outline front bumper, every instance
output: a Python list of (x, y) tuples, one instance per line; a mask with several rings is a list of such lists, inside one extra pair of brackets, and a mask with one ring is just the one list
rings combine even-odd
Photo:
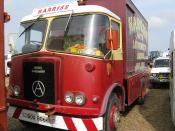
[(163, 77), (161, 78), (150, 76), (150, 82), (153, 83), (169, 83), (170, 80), (168, 80), (170, 79), (165, 77), (164, 79)]
[(33, 110), (26, 109), (20, 108), (13, 106), (9, 106), (8, 111), (8, 116), (14, 118), (25, 121), (37, 124), (42, 125), (59, 129), (68, 130), (86, 131), (88, 130), (95, 131), (103, 130), (103, 117), (91, 118), (82, 118), (66, 116), (57, 115), (53, 115), (49, 116), (44, 113), (44, 112)]
[(31, 101), (28, 101), (20, 99), (11, 98), (7, 98), (8, 103), (10, 103), (12, 105), (17, 106), (23, 108), (27, 108), (33, 110), (37, 110), (46, 112), (50, 111), (50, 108), (53, 112), (67, 115), (75, 116), (80, 115), (78, 116), (89, 117), (97, 117), (101, 116), (100, 113), (100, 109), (96, 108), (90, 108), (76, 107), (64, 106), (58, 105), (54, 105), (39, 103), (35, 103)]

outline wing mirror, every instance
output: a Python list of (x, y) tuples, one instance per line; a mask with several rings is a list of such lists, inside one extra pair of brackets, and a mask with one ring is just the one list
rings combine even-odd
[(118, 31), (111, 31), (111, 34), (109, 29), (106, 34), (106, 39), (107, 37), (106, 42), (106, 48), (110, 50), (115, 50), (119, 48), (119, 35)]

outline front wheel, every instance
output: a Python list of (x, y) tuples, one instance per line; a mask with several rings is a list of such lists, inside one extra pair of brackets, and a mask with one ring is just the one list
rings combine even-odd
[(120, 119), (119, 104), (117, 96), (114, 94), (112, 94), (108, 102), (108, 105), (107, 110), (104, 117), (104, 127), (105, 131), (116, 131), (119, 124)]

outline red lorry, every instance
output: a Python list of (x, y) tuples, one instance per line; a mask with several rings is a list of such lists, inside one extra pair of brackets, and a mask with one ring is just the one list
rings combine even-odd
[(62, 3), (55, 5), (50, 5), (45, 7), (34, 9), (32, 14), (23, 18), (21, 22), (21, 32), (19, 36), (19, 41), (15, 48), (15, 53), (12, 57), (12, 62), (7, 64), (11, 68), (9, 89), (11, 90), (11, 96), (7, 99), (10, 104), (8, 111), (9, 116), (19, 119), (22, 123), (26, 122), (38, 124), (66, 130), (80, 130), (78, 131), (88, 130), (92, 131), (99, 130), (104, 130), (108, 131), (117, 129), (120, 118), (120, 112), (124, 111), (126, 106), (130, 105), (137, 100), (142, 104), (145, 96), (145, 91), (149, 77), (146, 64), (147, 60), (148, 40), (148, 23), (132, 2), (131, 0), (112, 0), (109, 2), (106, 0), (81, 0), (68, 3)]

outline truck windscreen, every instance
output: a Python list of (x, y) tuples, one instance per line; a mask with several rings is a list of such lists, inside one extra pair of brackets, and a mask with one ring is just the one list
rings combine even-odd
[[(20, 30), (20, 36), (17, 41), (17, 44), (15, 46), (14, 54), (20, 54), (33, 52), (38, 51), (40, 50), (43, 43), (43, 39), (45, 35), (46, 25), (47, 27), (47, 21), (41, 20), (43, 21), (36, 21), (35, 23), (31, 22), (33, 21), (25, 23), (21, 23)], [(31, 25), (33, 26), (30, 26)]]
[(154, 66), (155, 68), (162, 67), (169, 67), (169, 59), (158, 59), (160, 60), (155, 60)]
[[(69, 15), (67, 16), (57, 18), (53, 20), (50, 28), (48, 40), (47, 45), (47, 49), (51, 51), (61, 52), (73, 54), (83, 55), (95, 57), (99, 57), (103, 58), (104, 56), (108, 51), (105, 44), (106, 42), (106, 31), (109, 30), (109, 21), (108, 17), (103, 15), (97, 14), (89, 14), (85, 15), (81, 15), (71, 16), (70, 20)], [(66, 34), (65, 32), (65, 28), (68, 20), (69, 20), (69, 25), (67, 29), (66, 27)]]

